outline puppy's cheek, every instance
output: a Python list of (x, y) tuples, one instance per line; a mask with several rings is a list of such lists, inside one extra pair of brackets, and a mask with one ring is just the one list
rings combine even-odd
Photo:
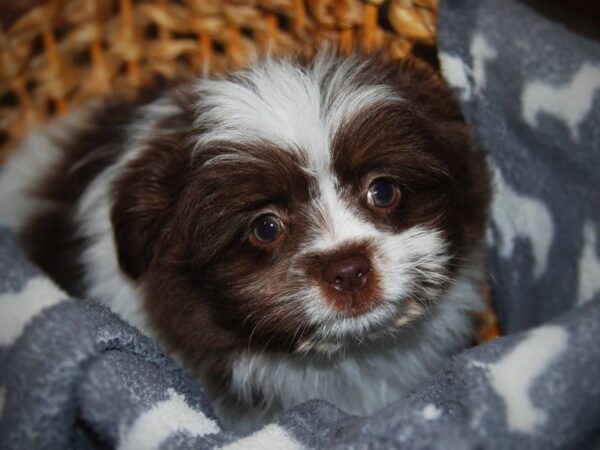
[(449, 251), (450, 244), (444, 236), (443, 231), (423, 226), (416, 226), (396, 235), (386, 237), (379, 244), (377, 253), (381, 256), (377, 260), (379, 264), (378, 270), (381, 276), (382, 294), (387, 302), (398, 303), (415, 296), (423, 297), (426, 292), (435, 298), (450, 280), (450, 271), (451, 255)]
[(301, 314), (305, 322), (312, 325), (319, 325), (323, 323), (323, 321), (335, 316), (335, 311), (322, 294), (321, 290), (312, 279), (307, 279), (307, 287), (296, 293), (294, 301), (295, 306), (293, 308)]
[(263, 351), (277, 350), (282, 351), (293, 351), (299, 339), (311, 333), (311, 322), (307, 314), (306, 304), (311, 300), (306, 292), (307, 280), (301, 277), (286, 275), (282, 267), (270, 267), (257, 270), (252, 276), (245, 275), (234, 282), (228, 276), (227, 281), (218, 282), (219, 291), (223, 297), (222, 301), (232, 306), (225, 308), (218, 308), (218, 313), (221, 321), (230, 323), (244, 341), (246, 347), (259, 349)]

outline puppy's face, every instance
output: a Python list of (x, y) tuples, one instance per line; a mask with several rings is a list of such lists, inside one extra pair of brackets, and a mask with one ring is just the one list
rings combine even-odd
[(113, 220), (122, 268), (145, 284), (148, 312), (170, 343), (193, 361), (209, 349), (253, 348), (295, 352), (333, 352), (345, 343), (392, 332), (418, 320), (452, 282), (461, 257), (480, 242), (488, 197), (486, 173), (481, 155), (470, 148), (468, 132), (452, 96), (428, 69), (409, 63), (386, 63), (358, 58), (341, 59), (328, 54), (307, 65), (271, 61), (228, 79), (199, 82), (187, 92), (192, 108), (165, 122), (143, 155), (132, 163), (116, 187)]

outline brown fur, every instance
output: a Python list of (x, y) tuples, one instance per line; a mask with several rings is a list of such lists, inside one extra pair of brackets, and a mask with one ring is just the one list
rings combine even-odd
[(79, 260), (79, 256), (86, 243), (78, 234), (73, 220), (77, 203), (87, 187), (100, 172), (114, 161), (124, 150), (125, 128), (132, 120), (138, 107), (151, 99), (152, 95), (144, 92), (137, 100), (115, 99), (108, 101), (104, 107), (94, 114), (87, 126), (64, 142), (59, 143), (63, 151), (63, 156), (54, 167), (50, 167), (38, 185), (33, 187), (32, 194), (47, 201), (53, 206), (42, 211), (30, 220), (20, 235), (30, 257), (45, 271), (63, 287), (75, 295), (85, 295), (81, 283), (83, 274)]

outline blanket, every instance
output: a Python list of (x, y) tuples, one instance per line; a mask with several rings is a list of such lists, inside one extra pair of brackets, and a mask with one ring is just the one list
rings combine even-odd
[(494, 341), (469, 349), (452, 358), (434, 377), (388, 407), (368, 417), (350, 416), (321, 400), (312, 400), (288, 411), (276, 421), (249, 435), (234, 435), (221, 429), (201, 386), (145, 336), (93, 301), (70, 298), (24, 257), (9, 229), (0, 227), (0, 449), (213, 449), (312, 449), (363, 448), (378, 449), (583, 448), (600, 446), (600, 265), (600, 177), (600, 44), (543, 16), (523, 3), (511, 0), (456, 0), (441, 2), (439, 16), (439, 57), (443, 74), (460, 97), (466, 118), (473, 126), (477, 143), (489, 151), (497, 185), (488, 237), (488, 258), (496, 306), (504, 336)]

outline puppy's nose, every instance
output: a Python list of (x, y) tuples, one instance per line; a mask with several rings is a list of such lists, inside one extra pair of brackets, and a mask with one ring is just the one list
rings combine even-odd
[(329, 262), (322, 270), (322, 278), (326, 283), (337, 290), (347, 294), (355, 294), (367, 284), (371, 268), (369, 260), (365, 257), (361, 255), (354, 255)]

